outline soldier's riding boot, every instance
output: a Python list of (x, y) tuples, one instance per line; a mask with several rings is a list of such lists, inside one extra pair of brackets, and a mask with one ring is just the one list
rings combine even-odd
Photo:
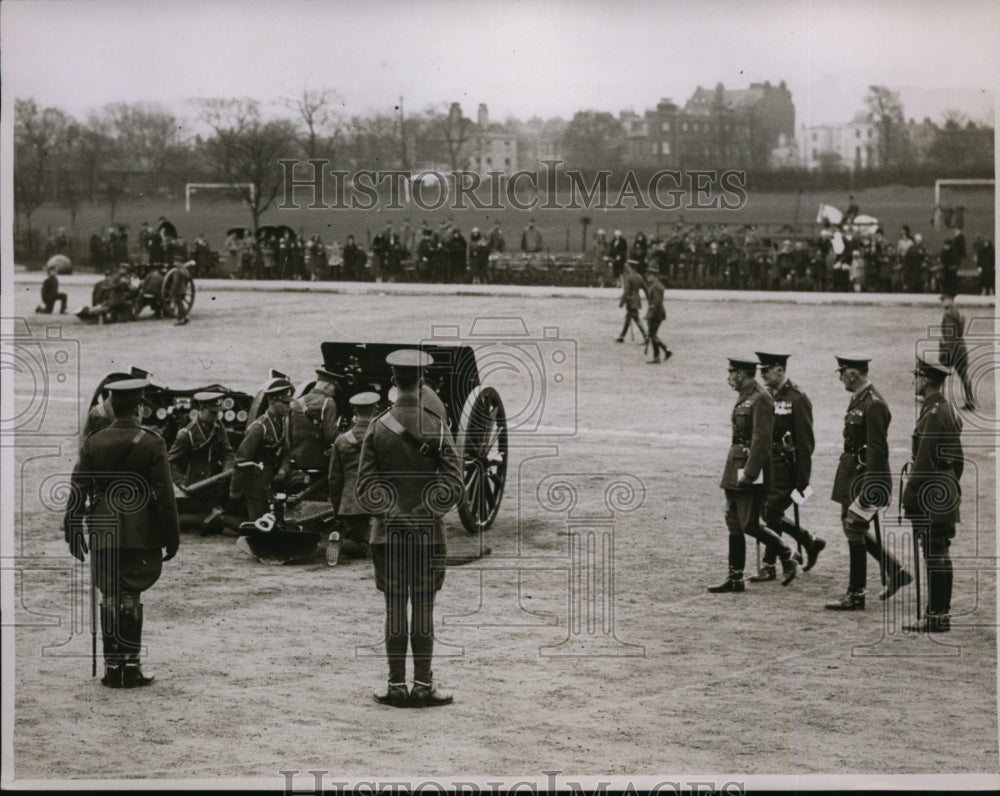
[(742, 592), (746, 589), (743, 577), (743, 571), (745, 560), (745, 538), (743, 534), (729, 533), (729, 571), (727, 579), (721, 584), (717, 586), (708, 587), (708, 591), (712, 593)]
[(145, 676), (141, 669), (140, 659), (143, 618), (143, 610), (141, 604), (122, 607), (120, 620), (121, 630), (121, 645), (125, 654), (123, 681), (123, 688), (132, 688), (150, 685), (155, 678), (151, 676)]
[(769, 528), (757, 525), (746, 532), (767, 546), (765, 561), (769, 558), (773, 561), (780, 557), (782, 564), (783, 575), (782, 584), (786, 586), (795, 578), (797, 571), (797, 564), (789, 547), (783, 543), (779, 535)]
[(877, 560), (882, 559), (884, 563), (886, 585), (879, 597), (882, 601), (889, 598), (912, 581), (912, 577), (890, 553), (872, 537), (865, 535), (865, 547), (868, 553)]
[(111, 688), (123, 688), (124, 676), (124, 656), (120, 648), (118, 623), (119, 610), (117, 604), (106, 604), (102, 603), (100, 607), (100, 615), (104, 661), (104, 675), (101, 679), (101, 684)]
[[(808, 531), (796, 525), (783, 517), (780, 521), (779, 528), (769, 525), (767, 526), (779, 533), (785, 533), (796, 542), (796, 546), (806, 551), (807, 559), (802, 571), (807, 571), (812, 568), (819, 553), (826, 545), (825, 541), (812, 536)], [(800, 553), (796, 553), (796, 559), (799, 564), (803, 563)]]
[(825, 609), (846, 611), (865, 610), (865, 588), (867, 576), (867, 554), (865, 545), (858, 543), (849, 543), (849, 556), (850, 566), (848, 592), (839, 600), (825, 604)]
[(950, 631), (950, 605), (952, 589), (953, 573), (952, 564), (949, 557), (927, 557), (928, 579), (928, 602), (924, 618), (919, 624), (903, 626), (905, 631), (912, 632), (919, 632), (938, 633)]

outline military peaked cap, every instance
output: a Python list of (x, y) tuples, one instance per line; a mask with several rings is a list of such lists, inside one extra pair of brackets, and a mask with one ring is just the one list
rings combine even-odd
[(735, 369), (752, 371), (756, 372), (757, 360), (749, 356), (739, 355), (730, 357), (728, 359), (730, 369)]
[(953, 373), (952, 368), (943, 364), (932, 355), (917, 356), (915, 374), (916, 375), (924, 376), (938, 381), (942, 381)]
[(203, 391), (194, 394), (192, 397), (193, 401), (202, 408), (222, 408), (222, 401), (224, 394), (219, 392), (211, 391)]
[(774, 366), (787, 367), (787, 361), (790, 355), (786, 354), (759, 352), (755, 352), (762, 368)]
[(149, 380), (142, 378), (130, 378), (109, 383), (104, 386), (113, 396), (125, 396), (142, 393), (149, 385)]
[(343, 382), (344, 378), (342, 375), (331, 372), (323, 368), (316, 368), (315, 370), (317, 377), (320, 381), (327, 381), (335, 384), (339, 384)]
[(391, 367), (398, 368), (408, 368), (415, 369), (432, 365), (434, 361), (432, 356), (422, 351), (415, 349), (399, 349), (392, 352), (386, 357), (386, 361)]
[(289, 380), (281, 378), (276, 378), (270, 382), (268, 386), (264, 389), (265, 394), (271, 397), (281, 397), (287, 395), (290, 397), (294, 392), (294, 388)]
[(377, 405), (380, 400), (379, 394), (373, 391), (365, 391), (352, 396), (349, 400), (350, 405), (357, 407), (367, 407)]
[(836, 355), (836, 359), (838, 364), (837, 370), (841, 371), (845, 369), (855, 369), (867, 371), (871, 358), (858, 354), (846, 354), (844, 355)]

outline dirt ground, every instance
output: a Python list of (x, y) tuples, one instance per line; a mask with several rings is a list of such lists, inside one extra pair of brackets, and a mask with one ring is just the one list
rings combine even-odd
[[(995, 359), (993, 309), (977, 309), (972, 359), (979, 411), (964, 414), (967, 464), (961, 523), (955, 545), (954, 631), (934, 640), (902, 633), (901, 624), (915, 618), (914, 587), (880, 604), (877, 565), (870, 563), (868, 611), (841, 615), (821, 608), (846, 588), (847, 554), (836, 505), (828, 500), (848, 397), (834, 374), (834, 353), (861, 349), (873, 357), (872, 378), (892, 406), (891, 463), (896, 470), (906, 461), (916, 411), (910, 374), (915, 346), (941, 318), (937, 306), (808, 306), (671, 300), (662, 336), (676, 353), (666, 366), (650, 367), (636, 342), (613, 343), (622, 322), (616, 299), (437, 297), (201, 291), (188, 327), (150, 320), (109, 327), (83, 326), (72, 316), (32, 316), (38, 286), (18, 284), (14, 307), (40, 339), (54, 323), (72, 356), (65, 382), (50, 381), (39, 431), (17, 439), (13, 567), (16, 635), (13, 767), (18, 780), (208, 780), (209, 786), (244, 777), (280, 789), (283, 771), (326, 770), (326, 781), (381, 778), (542, 777), (545, 770), (609, 779), (686, 772), (727, 774), (730, 780), (780, 774), (804, 789), (815, 775), (997, 775)], [(515, 356), (498, 343), (480, 363), (484, 381), (498, 386), (517, 434), (512, 435), (506, 494), (496, 524), (482, 539), (467, 535), (454, 513), (448, 517), (450, 553), (490, 546), (493, 554), (449, 572), (437, 605), (436, 681), (455, 694), (455, 705), (437, 710), (399, 710), (374, 704), (370, 693), (384, 685), (381, 596), (374, 587), (370, 564), (266, 566), (240, 554), (231, 538), (187, 536), (159, 582), (146, 595), (145, 668), (158, 677), (152, 688), (113, 692), (91, 679), (85, 581), (62, 541), (54, 482), (71, 469), (82, 406), (104, 373), (139, 365), (153, 371), (156, 382), (181, 389), (215, 382), (253, 392), (273, 365), (302, 382), (311, 376), (323, 340), (414, 342), (430, 339), (437, 323), (497, 330), (500, 316), (522, 318), (534, 342)], [(765, 347), (790, 351), (789, 373), (813, 398), (817, 439), (812, 498), (802, 510), (802, 523), (829, 542), (816, 567), (784, 589), (779, 583), (749, 584), (744, 595), (710, 595), (705, 588), (726, 576), (726, 537), (720, 479), (734, 395), (726, 385), (726, 354)], [(893, 506), (883, 528), (905, 559), (911, 555)], [(15, 383), (18, 410), (30, 415), (34, 383), (23, 373)], [(90, 287), (70, 286), (70, 307), (86, 304)]]

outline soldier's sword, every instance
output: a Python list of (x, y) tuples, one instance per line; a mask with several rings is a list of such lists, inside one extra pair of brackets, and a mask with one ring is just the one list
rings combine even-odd
[(916, 610), (917, 620), (919, 621), (921, 617), (921, 588), (920, 573), (921, 567), (920, 563), (919, 540), (915, 526), (912, 530), (914, 559), (914, 580), (916, 592)]
[(879, 561), (881, 585), (884, 587), (886, 585), (885, 564), (885, 550), (882, 544), (880, 521), (877, 509), (873, 516), (875, 540), (879, 549)]
[(793, 502), (793, 513), (795, 528), (797, 533), (796, 538), (797, 552), (801, 561), (802, 556), (801, 535), (800, 512), (798, 503)]
[(91, 630), (92, 672), (92, 677), (96, 677), (97, 671), (97, 596), (96, 575), (95, 552), (94, 542), (96, 534), (91, 534), (90, 561), (90, 587), (90, 609)]

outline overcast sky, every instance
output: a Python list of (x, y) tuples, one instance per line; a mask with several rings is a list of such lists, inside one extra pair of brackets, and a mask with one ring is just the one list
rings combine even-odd
[(237, 2), (233, 0), (6, 0), (2, 4), (2, 59), (4, 92), (59, 107), (79, 117), (107, 102), (148, 100), (183, 114), (185, 99), (240, 95), (270, 101), (300, 93), (304, 87), (336, 89), (348, 115), (390, 110), (402, 95), (408, 112), (456, 99), (471, 118), (479, 101), (488, 103), (492, 119), (562, 116), (568, 119), (579, 109), (644, 111), (666, 96), (682, 104), (698, 85), (743, 88), (753, 81), (788, 82), (796, 108), (796, 125), (847, 121), (861, 109), (868, 84), (884, 84), (900, 91), (908, 117), (936, 119), (951, 107), (979, 120), (991, 120), (1000, 67), (1000, 3), (990, 0), (947, 2), (940, 0), (800, 0), (651, 2), (414, 0)]

